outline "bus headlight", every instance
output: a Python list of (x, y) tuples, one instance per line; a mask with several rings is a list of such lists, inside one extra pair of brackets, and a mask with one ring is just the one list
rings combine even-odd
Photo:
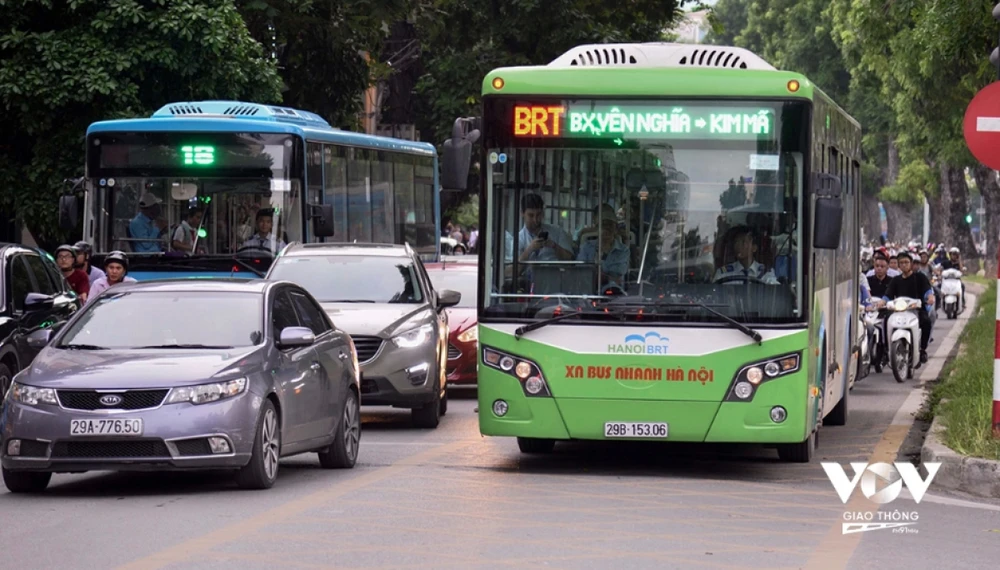
[(741, 367), (733, 379), (732, 384), (725, 401), (730, 402), (751, 402), (757, 390), (764, 383), (799, 371), (801, 366), (801, 352), (796, 352), (783, 355), (766, 360), (747, 364)]
[(483, 365), (500, 371), (516, 379), (520, 384), (525, 395), (531, 397), (552, 397), (543, 373), (537, 363), (525, 358), (505, 353), (489, 347), (483, 347), (481, 353)]

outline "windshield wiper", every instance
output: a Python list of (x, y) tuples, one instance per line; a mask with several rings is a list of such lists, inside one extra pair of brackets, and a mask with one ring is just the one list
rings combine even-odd
[(558, 321), (572, 317), (577, 317), (582, 314), (579, 312), (572, 312), (564, 314), (558, 315), (522, 326), (517, 328), (514, 333), (515, 339), (518, 340), (526, 333), (536, 330)]
[(108, 347), (101, 346), (88, 344), (60, 344), (57, 348), (73, 350), (108, 350)]
[(192, 344), (179, 344), (175, 343), (173, 344), (151, 345), (136, 347), (138, 349), (229, 349), (233, 348), (232, 346), (218, 345)]
[(760, 345), (762, 344), (762, 337), (759, 332), (733, 318), (718, 311), (706, 304), (696, 301), (692, 301), (687, 303), (655, 302), (652, 306), (659, 307), (697, 307), (703, 309), (724, 320), (740, 331), (750, 337)]
[(331, 303), (376, 303), (376, 301), (371, 300), (349, 299), (336, 299), (332, 300), (325, 300), (322, 302)]

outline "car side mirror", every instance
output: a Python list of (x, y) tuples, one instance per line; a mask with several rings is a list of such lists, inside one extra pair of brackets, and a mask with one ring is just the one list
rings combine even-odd
[(39, 293), (28, 293), (25, 298), (24, 305), (24, 311), (27, 312), (39, 311), (52, 308), (54, 304), (54, 297), (52, 296)]
[(438, 304), (439, 308), (446, 308), (456, 306), (461, 300), (461, 293), (450, 290), (443, 290), (438, 293)]
[(315, 336), (309, 328), (303, 327), (286, 327), (280, 331), (279, 338), (277, 344), (278, 348), (283, 349), (310, 346), (315, 343)]
[(332, 204), (312, 204), (310, 207), (313, 226), (313, 233), (315, 237), (321, 238), (332, 237), (335, 235), (334, 226), (334, 216)]
[(53, 332), (50, 328), (35, 330), (26, 337), (26, 342), (29, 348), (36, 350), (40, 350), (48, 344), (52, 336)]

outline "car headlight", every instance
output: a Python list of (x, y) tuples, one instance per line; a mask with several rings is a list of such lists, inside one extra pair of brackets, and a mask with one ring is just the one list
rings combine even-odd
[(430, 324), (426, 324), (417, 328), (396, 336), (392, 338), (392, 342), (398, 347), (403, 348), (412, 348), (424, 344), (431, 336), (433, 329)]
[(236, 396), (245, 391), (248, 383), (246, 378), (239, 378), (229, 381), (173, 388), (165, 404), (189, 402), (193, 404), (202, 404)]
[(460, 334), (457, 338), (460, 342), (468, 343), (471, 342), (476, 342), (478, 339), (478, 326), (473, 326)]
[(13, 401), (33, 406), (41, 404), (59, 405), (55, 390), (50, 388), (40, 388), (26, 385), (14, 382), (10, 390), (10, 396)]

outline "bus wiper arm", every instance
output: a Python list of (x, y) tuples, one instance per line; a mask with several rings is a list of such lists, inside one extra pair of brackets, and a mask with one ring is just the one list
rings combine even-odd
[(515, 330), (514, 335), (516, 340), (519, 340), (524, 334), (541, 328), (558, 321), (572, 317), (578, 317), (582, 314), (579, 312), (569, 312), (571, 313), (562, 314), (521, 326)]
[(762, 345), (762, 337), (759, 332), (733, 318), (718, 311), (706, 304), (695, 301), (687, 303), (655, 303), (655, 307), (696, 307), (701, 308), (726, 321), (734, 327), (753, 339), (758, 345)]

